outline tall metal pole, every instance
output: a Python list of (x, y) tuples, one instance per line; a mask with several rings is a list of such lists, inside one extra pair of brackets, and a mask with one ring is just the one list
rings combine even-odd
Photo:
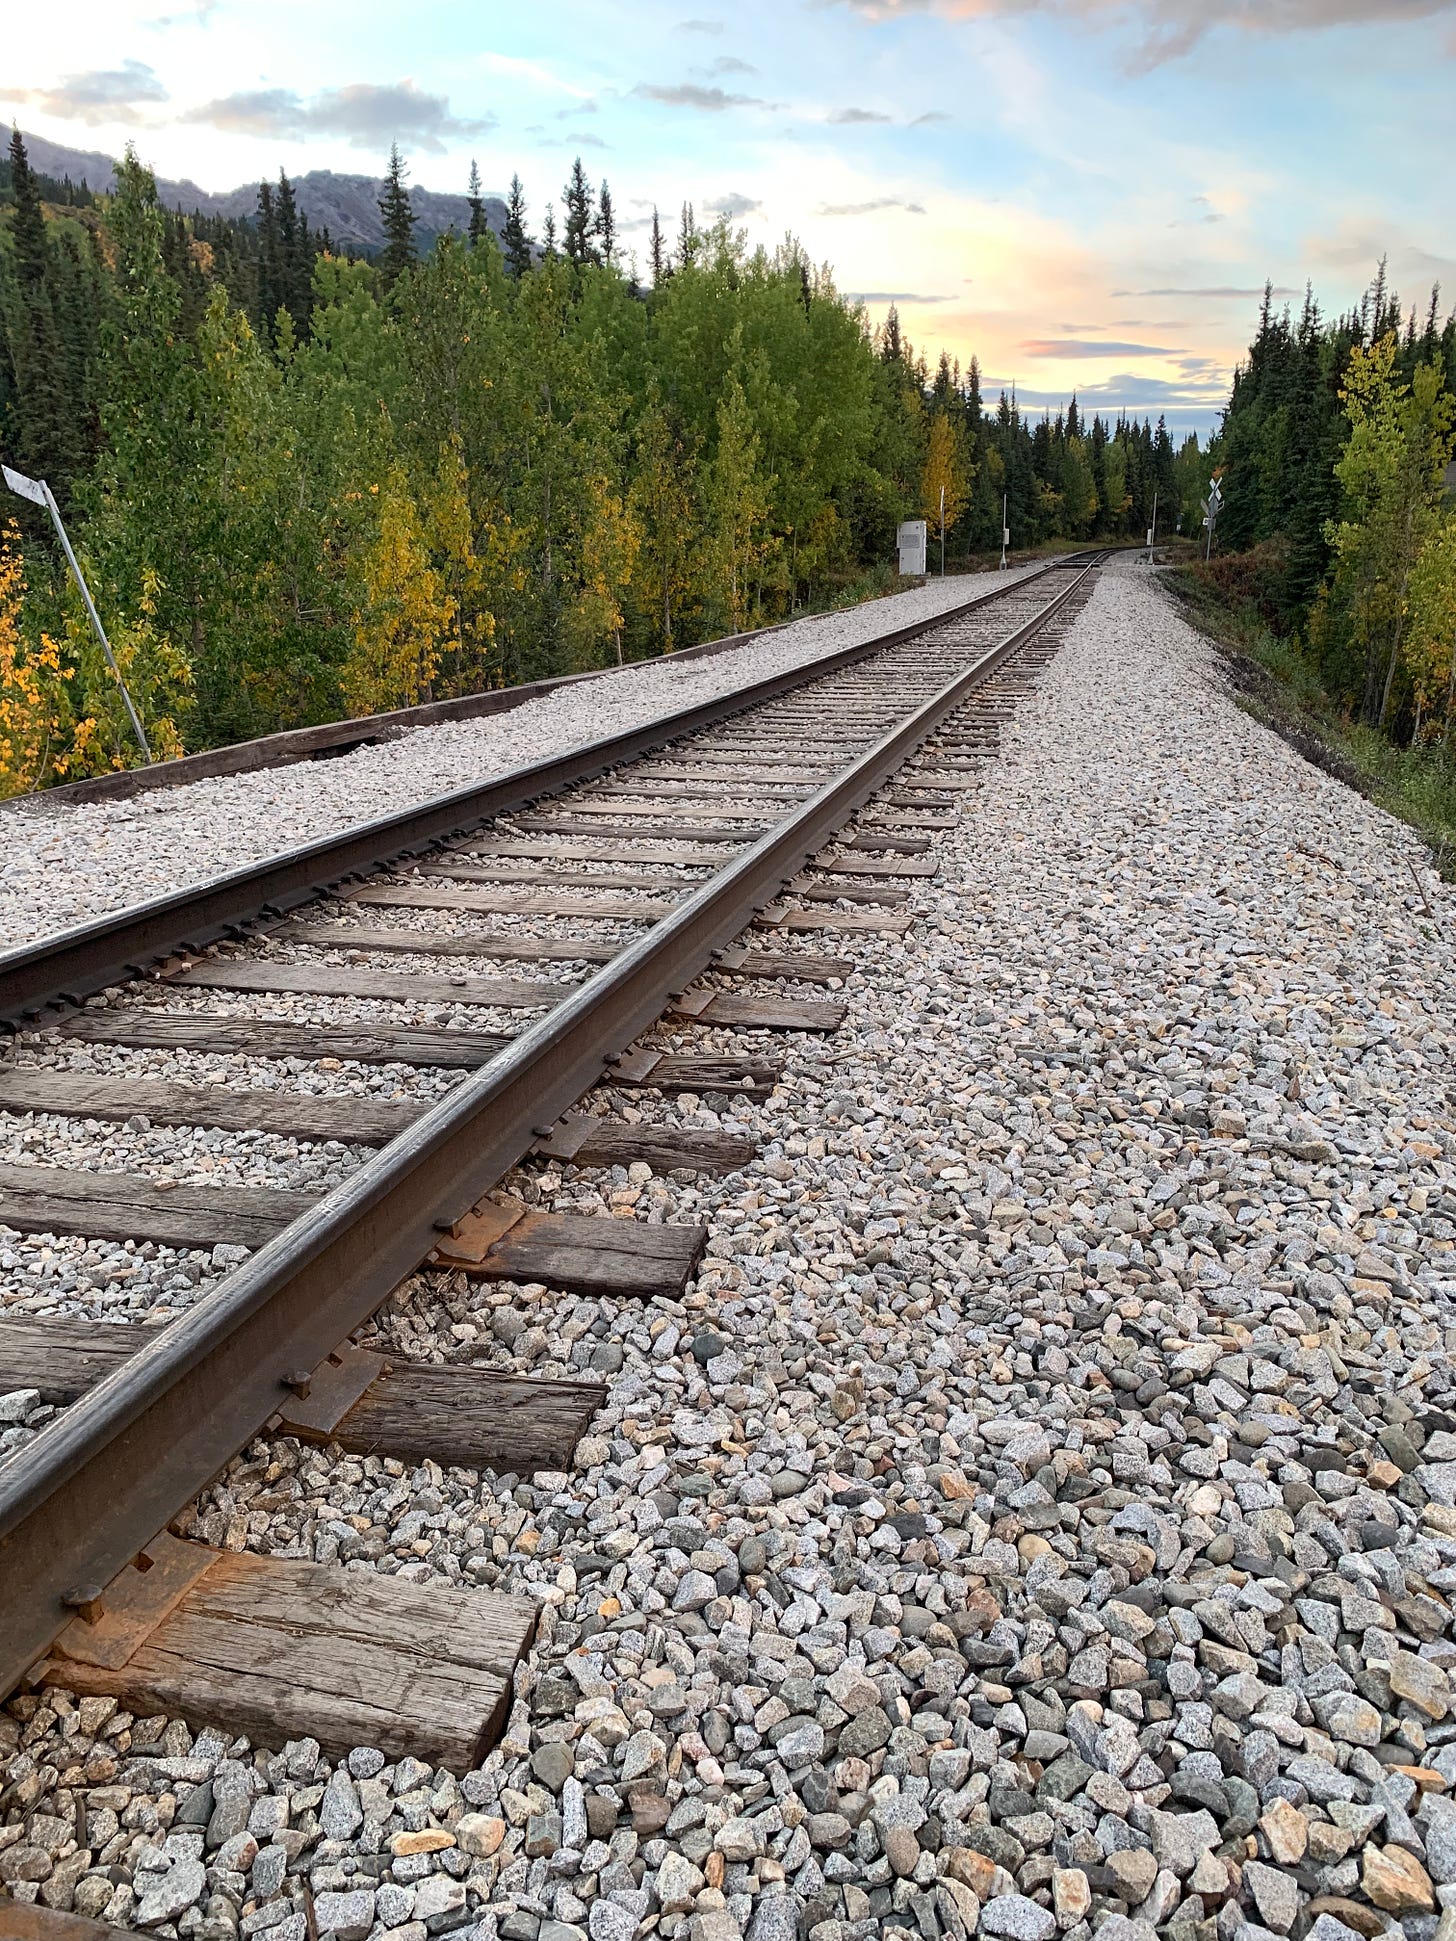
[(944, 578), (945, 564), (945, 489), (942, 484), (939, 493), (940, 531), (940, 576)]
[(1149, 529), (1148, 548), (1148, 562), (1151, 566), (1156, 540), (1156, 530), (1159, 494), (1157, 489), (1155, 488), (1151, 525)]
[(1007, 522), (1007, 513), (1009, 501), (1009, 492), (1003, 492), (1003, 523), (1002, 544), (1000, 560), (1000, 569), (1005, 570), (1008, 564), (1006, 551), (1009, 529)]
[(6, 466), (4, 473), (6, 483), (20, 495), (47, 508), (87, 611), (90, 622), (121, 693), (133, 730), (147, 763), (152, 763), (153, 757), (140, 718), (124, 681), (65, 529), (59, 508), (47, 481), (30, 479)]

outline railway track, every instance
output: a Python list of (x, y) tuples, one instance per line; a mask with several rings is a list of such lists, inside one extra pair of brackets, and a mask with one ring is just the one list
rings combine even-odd
[[(82, 1316), (0, 1310), (0, 1393), (34, 1388), (58, 1414), (0, 1466), (0, 1693), (26, 1682), (121, 1696), (134, 1711), (213, 1716), (268, 1743), (305, 1732), (338, 1749), (366, 1743), (469, 1765), (499, 1732), (537, 1611), (520, 1598), (213, 1551), (167, 1528), (261, 1429), (467, 1468), (564, 1469), (601, 1391), (591, 1383), (506, 1381), (479, 1369), (394, 1367), (350, 1340), (421, 1262), (474, 1279), (578, 1287), (623, 1296), (683, 1291), (702, 1246), (697, 1227), (540, 1215), (497, 1189), (528, 1153), (579, 1165), (730, 1171), (752, 1155), (742, 1140), (573, 1111), (591, 1090), (763, 1095), (776, 1069), (760, 1049), (703, 1059), (637, 1044), (657, 1021), (749, 1032), (833, 1030), (843, 1007), (826, 994), (851, 967), (824, 943), (908, 928), (907, 901), (1033, 667), (1089, 591), (1099, 555), (1062, 562), (942, 617), (673, 716), (0, 957), (0, 1014), (17, 1034), (0, 1076), (0, 1110), (66, 1126), (77, 1164), (0, 1165), (0, 1223), (42, 1246), (112, 1243), (176, 1266), (175, 1319), (125, 1328)], [(99, 1157), (117, 1140), (170, 1126), (326, 1151), (327, 1191), (118, 1171)]]

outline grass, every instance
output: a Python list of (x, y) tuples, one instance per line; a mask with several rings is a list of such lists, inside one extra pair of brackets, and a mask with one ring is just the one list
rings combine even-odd
[(1275, 635), (1251, 606), (1231, 606), (1192, 570), (1180, 567), (1162, 577), (1185, 617), (1219, 649), (1243, 710), (1288, 742), (1301, 756), (1412, 827), (1425, 841), (1442, 876), (1456, 882), (1456, 751), (1444, 751), (1437, 745), (1403, 748), (1377, 730), (1356, 723), (1323, 685), (1318, 670), (1304, 654), (1298, 640)]

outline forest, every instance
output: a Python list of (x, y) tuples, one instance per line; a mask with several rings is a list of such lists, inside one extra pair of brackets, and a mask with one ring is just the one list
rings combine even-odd
[[(918, 353), (892, 312), (878, 333), (794, 242), (751, 253), (726, 221), (699, 227), (688, 205), (670, 239), (654, 214), (644, 278), (621, 247), (608, 184), (591, 184), (578, 160), (534, 236), (518, 179), (500, 237), (485, 222), (474, 170), (469, 230), (418, 250), (404, 164), (396, 151), (380, 198), (386, 245), (372, 260), (348, 257), (306, 224), (286, 176), (260, 186), (254, 221), (182, 216), (159, 205), (151, 171), (129, 150), (110, 196), (36, 175), (17, 131), (0, 175), (0, 457), (54, 489), (155, 756), (171, 755), (297, 726), (650, 655), (891, 587), (897, 522), (923, 513), (952, 571), (999, 549), (1003, 494), (1014, 545), (1142, 534), (1157, 493), (1166, 529), (1205, 480), (1195, 440), (1176, 454), (1164, 425), (1022, 413), (1013, 398), (982, 399), (979, 370)], [(10, 499), (0, 535), (0, 793), (11, 794), (137, 762), (138, 747), (41, 508)]]
[(1440, 321), (1440, 291), (1406, 311), (1382, 267), (1358, 308), (1327, 320), (1309, 292), (1297, 317), (1277, 310), (1267, 291), (1248, 357), (1236, 372), (1227, 412), (1209, 455), (1225, 493), (1214, 558), (1201, 578), (1228, 605), (1252, 613), (1289, 651), (1275, 658), (1305, 686), (1315, 683), (1345, 722), (1413, 749), (1449, 749), (1456, 708), (1456, 480), (1450, 469), (1456, 417), (1456, 316)]

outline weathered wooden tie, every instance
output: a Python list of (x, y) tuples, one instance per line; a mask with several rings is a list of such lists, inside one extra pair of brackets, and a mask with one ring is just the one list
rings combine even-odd
[(505, 890), (458, 888), (443, 883), (437, 888), (417, 883), (408, 885), (367, 887), (350, 893), (349, 899), (356, 904), (377, 907), (405, 907), (602, 921), (613, 920), (653, 922), (671, 913), (672, 901), (642, 897), (574, 897), (564, 892), (550, 895), (524, 895)]
[(714, 847), (675, 846), (632, 841), (604, 835), (596, 842), (531, 842), (481, 839), (460, 845), (449, 854), (460, 859), (511, 858), (521, 860), (640, 863), (645, 862), (666, 863), (682, 867), (719, 867), (723, 861), (721, 849)]
[(82, 1696), (112, 1696), (137, 1716), (176, 1715), (269, 1745), (308, 1735), (333, 1757), (362, 1744), (380, 1748), (389, 1759), (413, 1755), (463, 1774), (476, 1766), (499, 1737), (510, 1710), (512, 1673), (534, 1635), (538, 1607), (531, 1600), (289, 1560), (221, 1552), (163, 1533), (65, 1629), (44, 1666), (42, 1680)]
[(560, 1123), (534, 1147), (538, 1156), (583, 1168), (627, 1167), (636, 1162), (645, 1162), (658, 1174), (680, 1170), (731, 1174), (750, 1163), (759, 1149), (752, 1140), (718, 1132), (645, 1124), (631, 1124), (584, 1115), (571, 1115)]
[(501, 1203), (487, 1202), (455, 1222), (447, 1238), (442, 1236), (430, 1258), (432, 1265), (484, 1280), (542, 1284), (569, 1292), (650, 1299), (660, 1294), (675, 1299), (683, 1293), (707, 1242), (707, 1227), (654, 1225), (627, 1219), (544, 1213), (511, 1199)]
[(510, 1041), (502, 1035), (440, 1029), (324, 1025), (272, 1019), (240, 1019), (204, 1013), (162, 1013), (116, 1010), (85, 1014), (62, 1022), (57, 1028), (62, 1035), (83, 1041), (147, 1049), (184, 1049), (196, 1052), (270, 1059), (336, 1059), (374, 1065), (403, 1064), (408, 1066), (471, 1070), (487, 1062)]
[(816, 1000), (741, 997), (705, 989), (689, 990), (667, 1013), (669, 1020), (682, 1018), (713, 1026), (764, 1030), (830, 1032), (839, 1030), (847, 1010), (845, 1003)]
[[(305, 1388), (283, 1400), (276, 1419), (279, 1430), (315, 1442), (335, 1442), (352, 1453), (378, 1453), (413, 1461), (431, 1460), (442, 1466), (520, 1474), (568, 1469), (577, 1442), (605, 1400), (605, 1386), (594, 1381), (529, 1379), (463, 1365), (435, 1366), (411, 1363), (347, 1344), (312, 1372)], [(0, 1391), (35, 1387), (49, 1403), (68, 1406), (157, 1337), (162, 1328), (36, 1317), (0, 1321)]]
[(768, 1098), (780, 1075), (780, 1068), (752, 1058), (706, 1057), (665, 1053), (638, 1048), (623, 1055), (604, 1072), (602, 1084), (630, 1089), (652, 1089), (674, 1093), (727, 1093), (749, 1099)]
[(730, 826), (709, 822), (653, 820), (635, 817), (631, 822), (594, 821), (566, 816), (555, 818), (522, 815), (513, 818), (515, 826), (522, 831), (552, 835), (610, 835), (627, 839), (645, 832), (664, 840), (682, 840), (687, 842), (742, 845), (766, 833), (768, 825), (761, 822), (745, 822)]
[(547, 1007), (560, 1001), (573, 988), (569, 983), (470, 976), (440, 977), (415, 972), (397, 973), (321, 964), (221, 959), (198, 964), (167, 979), (168, 983), (212, 989), (271, 994), (292, 993), (354, 997), (411, 1003), (447, 1003), (514, 1008)]
[(316, 1205), (319, 1195), (270, 1188), (166, 1183), (135, 1175), (0, 1163), (0, 1224), (19, 1232), (67, 1234), (94, 1239), (136, 1239), (186, 1249), (209, 1249), (220, 1243), (259, 1248)]
[(508, 961), (605, 963), (618, 953), (619, 945), (596, 939), (504, 936), (476, 930), (450, 934), (399, 928), (377, 928), (330, 923), (287, 922), (270, 934), (320, 948)]
[(427, 1107), (416, 1101), (377, 1101), (345, 1095), (319, 1095), (264, 1088), (242, 1089), (24, 1067), (0, 1072), (0, 1110), (123, 1122), (139, 1114), (154, 1124), (204, 1126), (228, 1130), (257, 1130), (305, 1141), (333, 1141), (371, 1145), (385, 1145), (411, 1124)]

